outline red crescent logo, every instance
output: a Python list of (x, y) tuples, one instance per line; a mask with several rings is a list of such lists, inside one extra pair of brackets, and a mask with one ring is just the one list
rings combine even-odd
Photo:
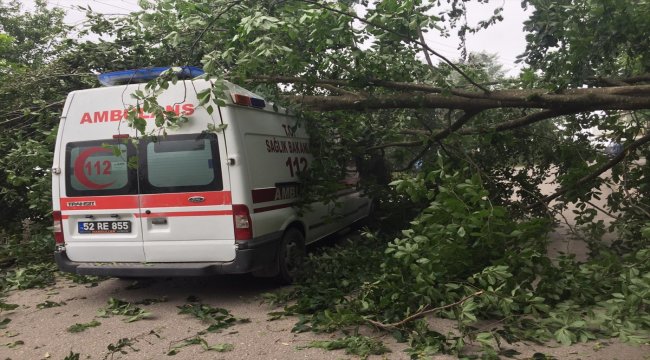
[(115, 181), (109, 183), (103, 184), (96, 183), (87, 178), (83, 168), (86, 161), (93, 154), (102, 152), (113, 153), (110, 149), (99, 147), (94, 147), (85, 150), (81, 152), (77, 158), (74, 163), (74, 174), (79, 182), (88, 189), (99, 190), (106, 188), (112, 185)]

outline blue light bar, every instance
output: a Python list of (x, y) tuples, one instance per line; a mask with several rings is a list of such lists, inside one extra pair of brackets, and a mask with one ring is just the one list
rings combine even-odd
[(251, 102), (251, 106), (257, 108), (264, 108), (266, 105), (264, 100), (263, 99), (253, 98), (251, 96), (250, 100)]
[[(156, 78), (163, 72), (172, 68), (173, 67), (155, 67), (151, 68), (148, 68), (129, 70), (111, 72), (98, 75), (98, 79), (101, 84), (105, 86), (111, 86), (147, 82)], [(197, 67), (191, 66), (180, 67), (181, 70), (176, 72), (178, 79), (190, 79), (204, 74), (203, 70)]]

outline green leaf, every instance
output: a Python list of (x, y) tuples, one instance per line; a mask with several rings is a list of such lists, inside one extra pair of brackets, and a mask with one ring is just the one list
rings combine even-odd
[(101, 325), (100, 321), (94, 320), (90, 321), (92, 322), (86, 323), (77, 323), (67, 328), (67, 331), (71, 333), (77, 333), (82, 332), (89, 328), (94, 327)]
[(568, 329), (564, 327), (559, 329), (554, 333), (554, 335), (556, 340), (565, 346), (571, 345), (574, 341), (575, 339), (575, 335), (568, 330)]

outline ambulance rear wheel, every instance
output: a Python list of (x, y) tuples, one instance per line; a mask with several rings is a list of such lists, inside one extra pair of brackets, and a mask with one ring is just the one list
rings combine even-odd
[(283, 235), (278, 253), (278, 258), (279, 272), (275, 279), (282, 284), (288, 284), (292, 283), (305, 257), (305, 241), (303, 233), (295, 228), (289, 228)]

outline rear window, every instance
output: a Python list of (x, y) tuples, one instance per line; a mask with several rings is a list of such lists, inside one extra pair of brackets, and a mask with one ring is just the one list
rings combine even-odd
[[(212, 134), (197, 134), (195, 135), (173, 135), (139, 142), (137, 149), (131, 144), (120, 143), (116, 139), (68, 143), (66, 149), (66, 192), (68, 196), (122, 195), (144, 193), (164, 193), (223, 190), (217, 138)], [(128, 167), (129, 159), (132, 165)]]
[(199, 135), (183, 135), (169, 136), (144, 143), (143, 156), (141, 167), (145, 174), (141, 190), (145, 193), (157, 193), (220, 190), (223, 188), (222, 183), (217, 138), (210, 134), (201, 134)]
[(135, 193), (134, 178), (134, 171), (127, 166), (127, 159), (132, 153), (127, 145), (112, 140), (105, 140), (69, 143), (66, 148), (66, 181), (67, 195), (72, 196), (107, 195), (117, 195)]

